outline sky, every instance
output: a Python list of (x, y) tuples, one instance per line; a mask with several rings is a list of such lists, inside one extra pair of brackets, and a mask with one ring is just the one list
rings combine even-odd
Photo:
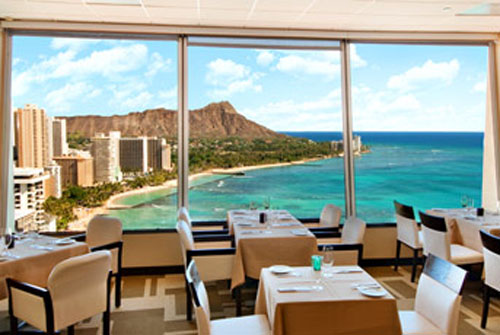
[[(13, 109), (34, 102), (52, 116), (99, 115), (108, 116), (161, 107), (177, 109), (177, 42), (170, 41), (103, 40), (15, 36), (13, 46), (12, 97)], [(356, 44), (351, 48), (353, 120), (353, 130), (358, 131), (483, 131), (485, 119), (487, 58), (487, 47), (368, 44)], [(188, 99), (190, 108), (200, 108), (212, 102), (229, 101), (240, 114), (275, 131), (340, 131), (342, 127), (339, 51), (297, 51), (199, 47), (191, 46), (188, 51)]]

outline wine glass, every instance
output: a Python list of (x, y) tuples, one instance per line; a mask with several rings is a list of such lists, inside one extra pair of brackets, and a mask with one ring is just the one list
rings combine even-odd
[(0, 256), (10, 256), (10, 254), (8, 251), (8, 249), (13, 242), (14, 236), (13, 236), (9, 227), (7, 227), (4, 232), (0, 233)]
[(249, 207), (250, 211), (251, 209), (252, 211), (257, 209), (256, 204), (254, 201), (251, 201)]
[(328, 246), (328, 245), (323, 248), (323, 253), (322, 264), (324, 271), (323, 275), (325, 276), (323, 277), (331, 277), (332, 275), (329, 270), (331, 269), (334, 263), (334, 257), (333, 253), (334, 251), (334, 247), (332, 246)]
[(268, 209), (269, 211), (270, 205), (270, 199), (269, 197), (265, 197), (264, 201), (263, 202), (264, 209), (267, 211)]
[(466, 208), (468, 204), (468, 202), (469, 200), (467, 195), (462, 195), (460, 200), (461, 204), (461, 205), (462, 208)]

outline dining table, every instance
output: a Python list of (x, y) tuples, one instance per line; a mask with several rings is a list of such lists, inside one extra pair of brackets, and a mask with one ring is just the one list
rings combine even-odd
[(427, 211), (429, 214), (437, 216), (444, 217), (450, 233), (450, 239), (452, 244), (459, 244), (470, 248), (482, 253), (483, 251), (483, 247), (479, 231), (484, 230), (488, 232), (500, 229), (500, 214), (489, 211), (484, 211), (484, 215), (478, 217), (476, 208), (434, 208)]
[(264, 314), (268, 317), (272, 330), (272, 335), (301, 335), (306, 334), (311, 335), (338, 334), (349, 335), (402, 334), (399, 318), (396, 299), (387, 291), (372, 277), (359, 266), (335, 266), (319, 271), (315, 271), (310, 267), (291, 267), (287, 269), (283, 267), (272, 267), (262, 269), (260, 278), (255, 307), (255, 314)]
[(286, 210), (280, 210), (266, 211), (267, 217), (267, 224), (261, 224), (259, 219), (262, 211), (252, 210), (233, 210), (228, 213), (228, 226), (230, 234), (234, 235), (235, 246), (236, 250), (233, 265), (231, 283), (231, 290), (245, 283), (246, 277), (259, 279), (261, 270), (263, 268), (279, 264), (293, 266), (302, 266), (310, 264), (312, 255), (318, 252), (316, 238), (304, 225)]
[(85, 254), (90, 251), (88, 245), (83, 242), (78, 242), (72, 239), (66, 238), (62, 239), (41, 235), (35, 235), (33, 236), (25, 236), (15, 241), (14, 248), (10, 249), (0, 257), (0, 300), (8, 297), (6, 278), (11, 278), (31, 284), (43, 287), (46, 287), (49, 275), (55, 265), (68, 258)]

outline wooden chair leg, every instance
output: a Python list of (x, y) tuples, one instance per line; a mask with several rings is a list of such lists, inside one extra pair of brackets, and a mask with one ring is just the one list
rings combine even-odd
[(121, 284), (122, 280), (121, 274), (117, 274), (115, 278), (115, 307), (118, 308), (121, 306)]
[(191, 292), (187, 280), (185, 281), (186, 297), (186, 320), (191, 321), (192, 319), (192, 303)]
[(103, 314), (103, 329), (102, 334), (105, 335), (110, 335), (110, 314), (109, 310), (106, 310)]
[(67, 331), (67, 335), (74, 335), (74, 325), (70, 325), (72, 326), (68, 326)]
[(401, 248), (401, 243), (398, 239), (397, 241), (397, 245), (396, 254), (395, 265), (394, 270), (397, 271), (398, 269), (400, 256)]
[(413, 282), (415, 281), (417, 265), (418, 255), (418, 249), (414, 249), (413, 252), (412, 269), (411, 282)]
[(481, 322), (481, 328), (485, 329), (486, 327), (487, 320), (489, 307), (490, 295), (490, 289), (488, 285), (484, 284), (483, 301), (483, 308)]
[(236, 310), (236, 316), (241, 316), (242, 314), (242, 299), (241, 286), (236, 288), (235, 289)]
[(10, 315), (10, 334), (15, 335), (19, 334), (18, 333), (18, 319), (12, 315)]

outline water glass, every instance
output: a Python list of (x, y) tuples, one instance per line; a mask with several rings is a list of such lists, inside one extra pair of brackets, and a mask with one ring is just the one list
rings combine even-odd
[(323, 249), (323, 254), (322, 263), (324, 275), (324, 277), (331, 277), (332, 273), (331, 275), (330, 270), (334, 263), (334, 247), (332, 246), (325, 246)]
[(463, 208), (466, 208), (468, 204), (469, 200), (467, 195), (462, 195), (460, 200), (461, 204), (462, 209)]
[(251, 210), (255, 210), (257, 209), (256, 204), (254, 201), (251, 201), (249, 205), (249, 209)]
[(467, 207), (470, 212), (474, 207), (474, 200), (471, 196), (468, 200), (468, 202)]

